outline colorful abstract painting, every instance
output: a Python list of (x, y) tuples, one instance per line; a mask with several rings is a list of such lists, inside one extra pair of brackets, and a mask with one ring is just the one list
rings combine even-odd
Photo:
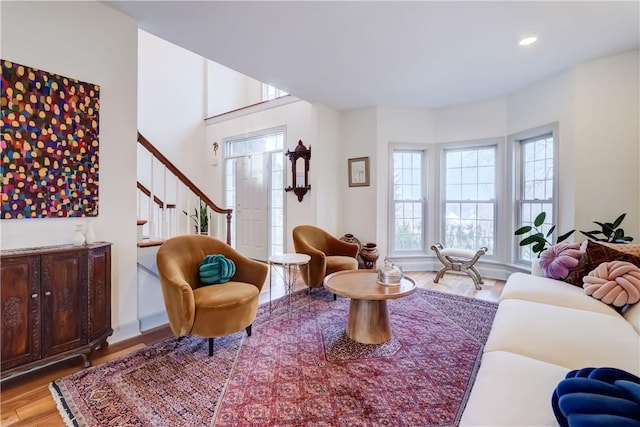
[(2, 219), (98, 216), (99, 154), (99, 86), (43, 71), (2, 59), (2, 65), (2, 91), (0, 99), (2, 132), (0, 173), (2, 205)]

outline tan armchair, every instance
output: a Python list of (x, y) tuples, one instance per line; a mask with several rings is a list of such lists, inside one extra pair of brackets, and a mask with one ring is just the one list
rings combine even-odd
[[(179, 337), (192, 335), (209, 338), (209, 355), (213, 355), (213, 338), (230, 334), (245, 329), (251, 337), (251, 326), (257, 314), (259, 295), (267, 277), (268, 265), (247, 258), (220, 240), (205, 235), (183, 235), (169, 239), (162, 244), (157, 253), (157, 263), (164, 300), (172, 332)], [(236, 266), (236, 273), (228, 283), (214, 285), (205, 285), (200, 281), (199, 266), (205, 256), (211, 254), (221, 254), (233, 261)]]
[[(295, 250), (297, 253), (301, 253), (309, 255), (311, 259), (308, 265), (309, 271), (309, 280), (306, 284), (310, 288), (322, 286), (324, 277), (334, 272), (345, 270), (358, 270), (358, 263), (356, 258), (358, 251), (358, 245), (342, 241), (321, 229), (310, 225), (302, 225), (294, 228), (292, 233)], [(307, 279), (306, 266), (303, 266), (302, 275), (306, 283)]]

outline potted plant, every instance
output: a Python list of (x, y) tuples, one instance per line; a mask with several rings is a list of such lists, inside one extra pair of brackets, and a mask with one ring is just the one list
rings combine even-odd
[(208, 234), (209, 224), (208, 207), (204, 202), (200, 201), (199, 207), (194, 208), (194, 213), (190, 215), (185, 211), (183, 209), (183, 213), (193, 219), (196, 233), (204, 234)]
[[(554, 244), (548, 239), (550, 239), (556, 227), (554, 224), (545, 235), (540, 228), (546, 218), (546, 212), (540, 212), (534, 220), (533, 226), (524, 226), (517, 229), (514, 234), (518, 237), (527, 233), (532, 233), (520, 241), (519, 246), (525, 246), (532, 245), (531, 249), (532, 253), (536, 254), (536, 258), (539, 258), (541, 253), (550, 246)], [(576, 230), (572, 230), (564, 234), (560, 235), (557, 239), (556, 243), (559, 243), (565, 240), (573, 234)]]
[[(633, 237), (626, 236), (623, 228), (619, 228), (627, 213), (622, 213), (616, 220), (611, 223), (607, 222), (604, 223), (596, 221), (593, 222), (600, 226), (602, 230), (584, 231), (579, 232), (593, 240), (611, 243), (625, 243), (633, 241)], [(598, 236), (602, 234), (602, 237)]]

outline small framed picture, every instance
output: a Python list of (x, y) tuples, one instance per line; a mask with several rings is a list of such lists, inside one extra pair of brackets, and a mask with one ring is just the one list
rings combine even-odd
[(348, 159), (348, 167), (349, 187), (367, 186), (371, 185), (370, 184), (369, 157), (361, 157), (355, 158)]

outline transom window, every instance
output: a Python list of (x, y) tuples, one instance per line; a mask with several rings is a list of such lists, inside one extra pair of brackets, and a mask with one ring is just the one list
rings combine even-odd
[(262, 86), (262, 100), (265, 101), (272, 100), (284, 96), (289, 95), (288, 93), (273, 86), (263, 83)]
[(485, 246), (491, 255), (494, 251), (496, 216), (496, 146), (444, 150), (444, 161), (445, 177), (444, 218), (444, 234), (445, 246), (473, 250)]

